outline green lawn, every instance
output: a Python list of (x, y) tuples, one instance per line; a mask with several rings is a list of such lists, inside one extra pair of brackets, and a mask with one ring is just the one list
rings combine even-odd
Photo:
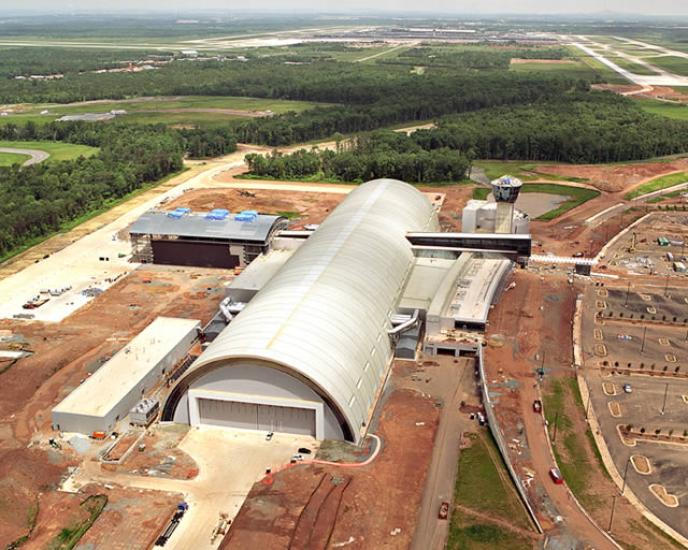
[(453, 521), (450, 528), (449, 539), (446, 546), (447, 550), (532, 550), (532, 543), (525, 538), (492, 523), (480, 523), (472, 521), (470, 517), (460, 517)]
[(616, 72), (593, 57), (585, 55), (582, 51), (576, 48), (576, 50), (582, 63), (593, 69), (602, 80), (604, 82), (612, 84), (629, 84), (629, 81)]
[[(523, 193), (543, 193), (561, 195), (569, 197), (567, 200), (556, 208), (545, 213), (537, 218), (537, 220), (546, 221), (552, 220), (574, 208), (600, 195), (600, 191), (585, 188), (554, 184), (529, 183), (525, 183), (521, 191)], [(490, 189), (483, 187), (476, 187), (473, 192), (472, 199), (485, 200), (490, 193)]]
[[(61, 104), (36, 104), (1, 119), (0, 124), (14, 123), (21, 124), (31, 121), (38, 124), (45, 124), (53, 121), (62, 116), (89, 113), (102, 113), (114, 110), (124, 110), (128, 114), (118, 116), (118, 119), (131, 122), (152, 124), (157, 123), (169, 124), (210, 126), (223, 124), (230, 120), (238, 118), (241, 114), (226, 113), (218, 110), (259, 111), (280, 114), (291, 111), (300, 112), (317, 105), (326, 105), (311, 102), (228, 96), (187, 96), (183, 97), (153, 97), (141, 98), (134, 101), (116, 101)], [(211, 112), (190, 112), (185, 109), (213, 109), (219, 111)], [(43, 110), (49, 112), (42, 115)]]
[(669, 56), (657, 57), (648, 59), (648, 62), (675, 74), (684, 76), (688, 76), (688, 59), (684, 58)]
[[(633, 62), (625, 58), (621, 57), (607, 57), (607, 59), (620, 67), (633, 73), (639, 75), (645, 75), (649, 76), (658, 74), (657, 71), (648, 68), (643, 65)], [(652, 60), (649, 61), (651, 64)]]
[(675, 119), (682, 120), (688, 120), (688, 104), (672, 103), (651, 99), (639, 98), (634, 100), (638, 102), (642, 109), (650, 113)]
[(41, 150), (47, 152), (50, 156), (48, 160), (53, 160), (57, 161), (74, 159), (80, 156), (88, 157), (97, 153), (99, 149), (83, 145), (78, 145), (61, 142), (29, 141), (0, 141), (0, 147), (9, 147), (23, 149), (32, 149)]
[[(476, 511), (487, 513), (493, 516), (507, 521), (516, 526), (526, 529), (531, 529), (530, 521), (520, 501), (515, 489), (501, 460), (501, 456), (489, 432), (483, 430), (478, 434), (473, 434), (473, 445), (461, 451), (454, 497), (456, 503)], [(462, 514), (456, 511), (452, 516), (452, 532), (456, 518)]]
[[(568, 486), (574, 494), (586, 508), (594, 508), (600, 505), (598, 499), (589, 493), (589, 480), (591, 468), (596, 467), (591, 462), (585, 449), (587, 439), (596, 450), (589, 428), (584, 434), (577, 431), (568, 413), (572, 412), (572, 405), (583, 412), (583, 405), (575, 378), (553, 378), (548, 383), (543, 393), (543, 407), (549, 426), (550, 437), (554, 439), (556, 425), (556, 439), (553, 443), (554, 452), (558, 466)], [(597, 454), (597, 466), (606, 473), (600, 459)]]
[(598, 73), (596, 69), (577, 59), (569, 59), (570, 63), (539, 63), (535, 62), (517, 63), (512, 63), (508, 69), (513, 72), (535, 72), (553, 74), (594, 81)]
[(677, 172), (679, 173), (670, 174), (656, 178), (638, 187), (624, 196), (625, 200), (629, 200), (642, 195), (655, 191), (672, 187), (682, 183), (688, 182), (688, 172)]
[(29, 156), (20, 154), (8, 153), (0, 153), (0, 167), (6, 166), (10, 166), (16, 164), (22, 164), (31, 157)]

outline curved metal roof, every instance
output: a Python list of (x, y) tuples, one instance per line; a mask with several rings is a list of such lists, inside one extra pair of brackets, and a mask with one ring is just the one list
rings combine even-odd
[(365, 183), (350, 193), (247, 306), (213, 342), (190, 369), (187, 376), (213, 364), (248, 358), (275, 363), (309, 380), (328, 401), (336, 405), (357, 440), (375, 397), (383, 382), (392, 353), (387, 330), (413, 263), (413, 252), (405, 236), (408, 231), (437, 230), (437, 217), (428, 199), (412, 186), (396, 180), (381, 179)]

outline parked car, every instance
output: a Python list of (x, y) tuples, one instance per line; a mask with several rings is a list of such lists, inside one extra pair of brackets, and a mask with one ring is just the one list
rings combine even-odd
[(533, 411), (538, 414), (542, 412), (542, 403), (539, 399), (535, 399), (533, 403)]
[(626, 383), (626, 384), (623, 385), (623, 390), (624, 392), (629, 394), (632, 393), (633, 390), (631, 384)]
[(449, 508), (449, 503), (445, 501), (441, 503), (438, 514), (438, 518), (442, 520), (446, 520), (448, 518)]
[(549, 474), (552, 480), (555, 484), (563, 484), (563, 478), (558, 468), (552, 468), (549, 470)]
[(481, 412), (477, 412), (476, 415), (479, 425), (483, 426), (485, 425), (487, 421), (485, 417)]

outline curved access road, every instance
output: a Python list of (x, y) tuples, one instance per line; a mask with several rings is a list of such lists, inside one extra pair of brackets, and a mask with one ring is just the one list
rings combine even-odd
[(32, 165), (37, 164), (44, 161), (49, 158), (50, 154), (42, 150), (28, 149), (16, 148), (0, 147), (0, 153), (6, 153), (23, 155), (31, 157), (23, 163), (22, 166), (28, 166)]

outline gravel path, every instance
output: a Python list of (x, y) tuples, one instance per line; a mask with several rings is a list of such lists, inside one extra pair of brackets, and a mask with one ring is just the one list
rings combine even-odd
[(44, 161), (51, 156), (47, 152), (40, 150), (0, 147), (0, 153), (20, 154), (23, 155), (30, 156), (31, 158), (24, 162), (21, 166), (27, 166), (37, 164)]

